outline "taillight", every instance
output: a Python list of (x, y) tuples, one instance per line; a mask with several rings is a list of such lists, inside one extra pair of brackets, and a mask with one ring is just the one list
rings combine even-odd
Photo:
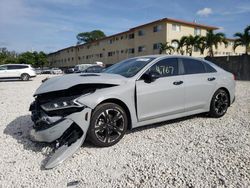
[(234, 73), (233, 76), (234, 80), (236, 80), (236, 77)]

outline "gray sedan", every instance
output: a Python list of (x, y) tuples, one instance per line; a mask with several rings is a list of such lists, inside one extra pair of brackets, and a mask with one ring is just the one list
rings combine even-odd
[(211, 116), (217, 118), (222, 116), (226, 113), (227, 109), (234, 100), (235, 94), (235, 83), (234, 76), (210, 62), (204, 60), (182, 56), (153, 55), (155, 56), (149, 56), (137, 57), (125, 60), (108, 68), (102, 73), (83, 73), (67, 75), (51, 78), (43, 83), (35, 92), (35, 100), (30, 107), (34, 124), (30, 134), (32, 139), (39, 142), (56, 142), (56, 150), (44, 168), (52, 168), (59, 164), (74, 153), (83, 143), (86, 137), (94, 144), (101, 147), (111, 146), (117, 143), (124, 135), (127, 130), (146, 125), (163, 121), (206, 112)]

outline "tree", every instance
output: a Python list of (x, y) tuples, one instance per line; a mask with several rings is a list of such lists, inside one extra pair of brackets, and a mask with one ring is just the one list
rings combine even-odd
[(172, 43), (177, 43), (177, 46), (179, 47), (176, 48), (177, 52), (181, 54), (182, 55), (184, 55), (184, 51), (185, 53), (184, 49), (183, 49), (186, 43), (187, 36), (186, 38), (186, 36), (182, 36), (180, 40), (176, 39), (172, 40)]
[(17, 59), (16, 57), (18, 56), (16, 52), (14, 51), (8, 51), (7, 48), (0, 48), (0, 64), (5, 64), (9, 63), (7, 64), (12, 63), (17, 63)]
[(35, 67), (42, 67), (46, 65), (48, 65), (47, 55), (43, 52), (39, 52), (39, 53), (35, 51), (35, 52), (31, 53), (33, 52), (27, 52), (20, 54), (18, 58), (18, 62), (21, 64), (29, 64)]
[(201, 51), (199, 52), (203, 55), (206, 48), (206, 37), (202, 36), (200, 37), (199, 38), (197, 42), (197, 48)]
[(160, 43), (159, 52), (161, 55), (164, 51), (164, 53), (171, 55), (174, 50), (174, 47), (168, 44), (168, 42), (164, 43)]
[(197, 35), (195, 36), (190, 35), (186, 37), (184, 45), (186, 46), (186, 53), (187, 53), (191, 56), (192, 56), (193, 48), (196, 47), (198, 48), (199, 44), (199, 42), (198, 44), (200, 36)]
[(38, 67), (43, 67), (48, 65), (48, 62), (47, 55), (43, 52), (42, 51), (37, 54), (35, 66)]
[(233, 49), (235, 50), (238, 46), (242, 45), (240, 46), (245, 46), (245, 54), (248, 54), (248, 50), (250, 46), (250, 25), (245, 28), (243, 33), (238, 32), (234, 34), (234, 37), (238, 37), (237, 38), (234, 42), (234, 44)]
[(84, 32), (80, 33), (76, 36), (77, 40), (77, 44), (86, 43), (92, 42), (98, 39), (106, 37), (106, 36), (103, 31), (99, 30), (94, 30), (90, 32)]
[(205, 42), (206, 49), (208, 49), (208, 55), (212, 57), (214, 56), (213, 46), (216, 50), (218, 48), (218, 44), (224, 43), (226, 46), (227, 42), (225, 36), (225, 34), (220, 32), (215, 34), (212, 30), (209, 30), (206, 35)]
[(33, 53), (31, 52), (25, 52), (21, 54), (20, 54), (18, 58), (18, 62), (21, 64), (26, 64), (35, 65), (35, 57)]

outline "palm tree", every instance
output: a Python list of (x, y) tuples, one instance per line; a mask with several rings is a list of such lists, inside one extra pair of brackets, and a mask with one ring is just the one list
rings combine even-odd
[(160, 43), (159, 53), (162, 54), (164, 52), (167, 54), (171, 55), (174, 50), (174, 47), (168, 44), (168, 42), (164, 43)]
[(201, 55), (203, 55), (206, 48), (206, 37), (202, 36), (200, 36), (197, 42), (197, 47), (200, 51)]
[(172, 43), (177, 43), (178, 47), (176, 48), (177, 52), (181, 54), (182, 55), (184, 55), (184, 51), (185, 53), (184, 49), (183, 49), (186, 43), (187, 37), (186, 36), (182, 36), (180, 40), (176, 39), (172, 40)]
[(234, 42), (234, 47), (233, 45), (234, 51), (238, 46), (242, 45), (240, 46), (245, 46), (245, 54), (247, 54), (248, 50), (248, 49), (250, 46), (250, 25), (245, 28), (243, 33), (238, 32), (234, 34), (234, 37), (238, 37)]
[(196, 47), (198, 48), (199, 44), (199, 42), (198, 44), (200, 36), (196, 35), (197, 36), (188, 35), (190, 36), (186, 37), (185, 43), (186, 47), (186, 52), (191, 56), (192, 56), (193, 48)]
[(206, 49), (208, 49), (208, 52), (209, 56), (213, 57), (214, 56), (213, 47), (218, 48), (218, 44), (224, 43), (226, 46), (227, 42), (225, 36), (225, 34), (220, 32), (215, 34), (212, 30), (209, 30), (206, 35), (206, 39), (205, 43), (206, 45)]

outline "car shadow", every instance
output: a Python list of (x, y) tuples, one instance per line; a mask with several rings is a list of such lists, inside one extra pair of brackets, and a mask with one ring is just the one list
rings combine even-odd
[(140, 127), (135, 128), (131, 130), (128, 130), (126, 134), (131, 134), (144, 130), (146, 130), (159, 127), (167, 125), (169, 125), (177, 123), (191, 119), (197, 117), (204, 118), (208, 118), (209, 116), (205, 113), (200, 113), (202, 114), (197, 114), (189, 116), (184, 117), (171, 120), (169, 120), (157, 123), (147, 125)]
[(9, 79), (3, 80), (5, 79), (0, 79), (0, 82), (28, 82), (33, 80), (34, 79), (30, 79), (26, 81), (25, 81), (18, 79)]
[[(45, 146), (51, 146), (51, 144), (45, 143), (39, 143), (31, 141), (29, 135), (29, 131), (31, 130), (33, 123), (31, 120), (31, 116), (29, 115), (25, 115), (17, 118), (9, 123), (4, 130), (4, 134), (8, 135), (12, 137), (17, 140), (18, 143), (22, 144), (24, 149), (26, 150), (30, 150), (34, 152), (41, 152), (42, 150)], [(42, 152), (44, 155), (48, 155), (46, 154)]]
[[(46, 170), (44, 166), (48, 161), (53, 153), (53, 152), (55, 148), (55, 142), (51, 143), (47, 143), (35, 142), (30, 139), (29, 133), (32, 128), (33, 123), (30, 115), (26, 115), (18, 117), (9, 123), (4, 130), (4, 134), (8, 135), (12, 137), (17, 140), (18, 143), (22, 144), (25, 150), (29, 150), (33, 152), (37, 152), (41, 153), (45, 157), (41, 162), (40, 170)], [(134, 130), (130, 130), (125, 134), (133, 134), (143, 130), (145, 130), (162, 126), (164, 126), (180, 122), (197, 117), (204, 117), (207, 115), (201, 114), (197, 114), (199, 115), (195, 115), (176, 119), (149, 125), (133, 129)], [(99, 148), (91, 143), (87, 137), (82, 147), (87, 148)]]
[[(32, 128), (33, 123), (30, 115), (26, 115), (18, 117), (9, 123), (4, 130), (4, 134), (8, 135), (12, 137), (17, 140), (18, 143), (22, 144), (24, 149), (26, 150), (30, 150), (34, 152), (41, 152), (44, 156), (48, 157), (53, 150), (55, 145), (55, 143), (47, 143), (35, 142), (30, 139), (29, 133)], [(196, 117), (208, 117), (204, 114), (197, 114), (199, 115), (195, 115), (176, 119), (148, 125), (141, 127), (135, 128), (126, 132), (126, 134), (133, 134), (143, 130), (146, 130), (159, 127), (181, 122)], [(92, 144), (87, 137), (82, 147), (91, 148), (98, 148), (98, 147)], [(42, 164), (45, 164), (48, 159), (49, 158), (45, 158), (42, 162)], [(45, 146), (49, 151), (49, 152), (45, 149), (44, 151)]]

